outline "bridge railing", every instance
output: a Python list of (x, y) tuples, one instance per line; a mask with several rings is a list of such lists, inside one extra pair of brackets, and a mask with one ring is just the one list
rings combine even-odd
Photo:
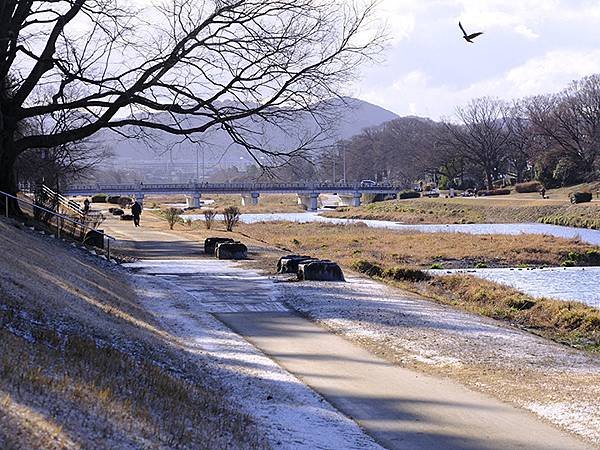
[(255, 183), (172, 183), (168, 184), (156, 183), (118, 184), (74, 185), (67, 187), (65, 193), (76, 192), (84, 193), (119, 192), (137, 193), (162, 192), (177, 192), (188, 193), (208, 191), (237, 192), (301, 191), (317, 191), (322, 190), (329, 191), (334, 190), (372, 192), (399, 192), (402, 187), (388, 185), (363, 186), (359, 183), (275, 183), (257, 182)]

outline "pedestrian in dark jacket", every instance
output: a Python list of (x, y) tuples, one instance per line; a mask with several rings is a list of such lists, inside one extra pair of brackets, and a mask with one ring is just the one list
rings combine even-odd
[(140, 224), (140, 216), (142, 212), (142, 206), (136, 201), (135, 201), (131, 208), (131, 212), (133, 216), (133, 221), (135, 226), (138, 227)]

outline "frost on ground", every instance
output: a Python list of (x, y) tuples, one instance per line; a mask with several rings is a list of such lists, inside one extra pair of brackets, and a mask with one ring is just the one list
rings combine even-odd
[(489, 319), (459, 311), (362, 277), (348, 276), (348, 283), (278, 283), (283, 302), (324, 326), (370, 349), (375, 353), (402, 366), (452, 378), (467, 386), (527, 409), (548, 421), (600, 445), (600, 357), (566, 347)]
[(225, 384), (230, 395), (230, 401), (255, 420), (259, 428), (264, 429), (270, 443), (274, 448), (339, 449), (369, 449), (381, 448), (352, 421), (340, 413), (321, 397), (242, 338), (230, 330), (212, 316), (213, 312), (250, 311), (280, 311), (286, 308), (278, 302), (276, 287), (271, 281), (252, 272), (221, 261), (194, 260), (168, 261), (150, 260), (128, 265), (143, 272), (134, 281), (146, 307), (176, 339), (179, 346), (199, 361), (211, 360), (219, 384)]

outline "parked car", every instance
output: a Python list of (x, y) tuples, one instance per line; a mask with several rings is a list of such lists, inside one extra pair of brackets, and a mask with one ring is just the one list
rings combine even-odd
[(363, 187), (372, 187), (377, 186), (377, 182), (372, 180), (363, 180), (360, 182), (360, 186)]

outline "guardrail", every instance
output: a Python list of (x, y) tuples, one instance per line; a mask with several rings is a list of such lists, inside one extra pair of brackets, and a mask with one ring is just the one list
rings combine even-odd
[[(106, 239), (107, 247), (106, 245), (107, 259), (110, 260), (110, 240), (116, 241), (117, 239), (107, 234), (76, 220), (35, 204), (35, 203), (21, 199), (16, 196), (7, 193), (3, 191), (0, 191), (0, 195), (4, 196), (5, 212), (5, 216), (9, 218), (9, 198), (15, 200), (18, 204), (23, 203), (33, 208), (44, 212), (50, 214), (56, 218), (56, 234), (57, 238), (60, 238), (61, 232), (65, 221), (77, 227), (81, 227), (82, 230), (91, 230), (103, 236), (103, 240)], [(82, 242), (85, 243), (85, 235), (84, 233)]]
[(398, 192), (402, 190), (400, 186), (382, 185), (362, 185), (358, 183), (265, 183), (261, 182), (253, 183), (166, 183), (106, 184), (82, 185), (69, 185), (62, 192), (67, 195), (81, 194), (88, 195), (95, 193), (119, 194), (184, 193), (192, 194), (197, 192), (214, 193), (278, 192), (335, 192), (339, 191), (346, 192), (363, 192), (386, 193)]

